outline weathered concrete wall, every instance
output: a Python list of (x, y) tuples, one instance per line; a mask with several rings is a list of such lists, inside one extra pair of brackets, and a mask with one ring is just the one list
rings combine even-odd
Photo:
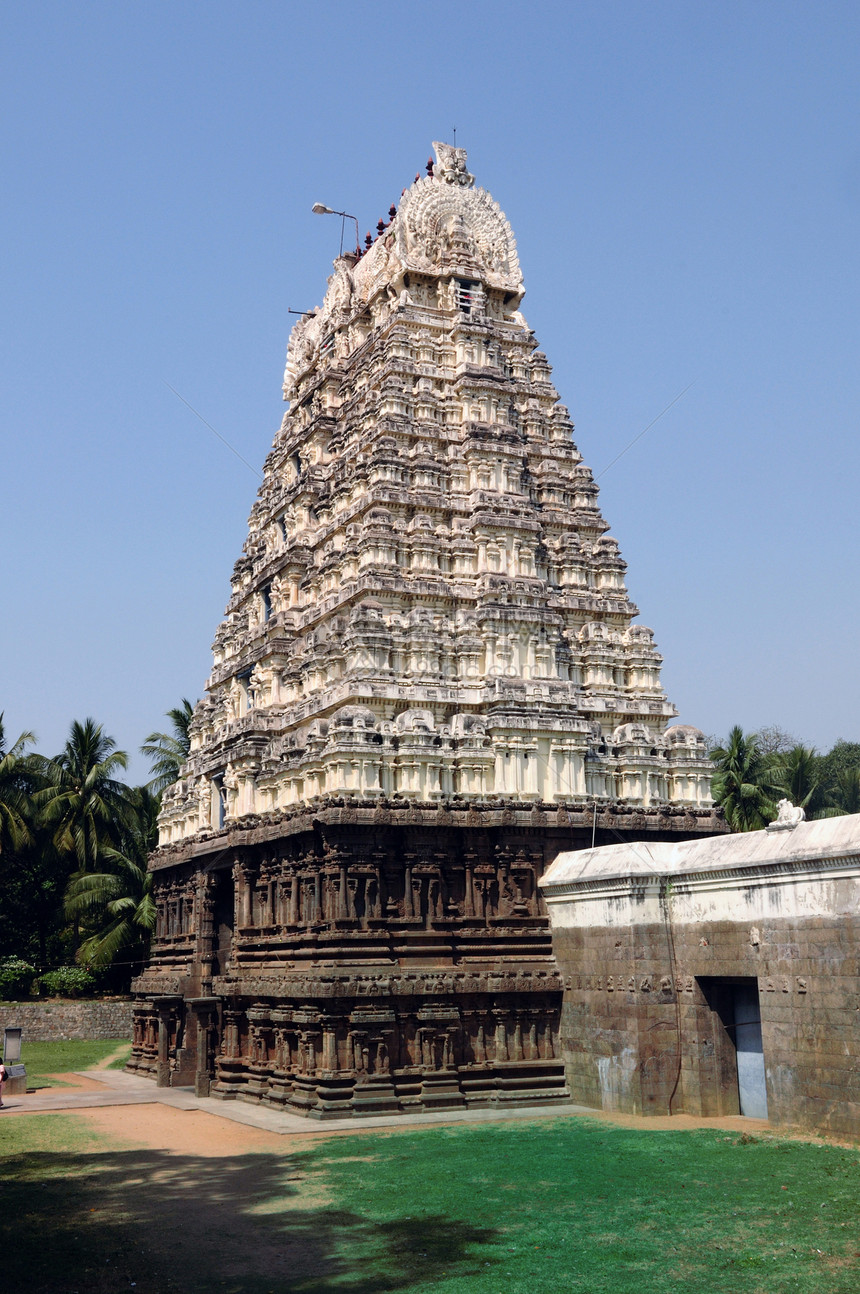
[(28, 1041), (44, 1041), (62, 1039), (130, 1039), (132, 1031), (132, 999), (121, 999), (85, 1001), (58, 999), (44, 1001), (0, 1003), (0, 1043), (2, 1043), (2, 1031), (6, 1026), (22, 1027), (24, 1048)]

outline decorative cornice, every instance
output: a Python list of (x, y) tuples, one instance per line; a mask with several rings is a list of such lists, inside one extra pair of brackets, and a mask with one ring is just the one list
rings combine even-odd
[(591, 897), (611, 898), (657, 893), (670, 897), (679, 897), (716, 890), (725, 891), (745, 889), (751, 886), (776, 886), (819, 880), (825, 875), (836, 875), (844, 879), (860, 879), (860, 853), (847, 853), (839, 855), (820, 855), (813, 858), (782, 861), (770, 859), (744, 866), (715, 867), (705, 870), (662, 872), (656, 867), (653, 875), (641, 872), (625, 875), (590, 877), (554, 884), (543, 878), (539, 883), (545, 901)]

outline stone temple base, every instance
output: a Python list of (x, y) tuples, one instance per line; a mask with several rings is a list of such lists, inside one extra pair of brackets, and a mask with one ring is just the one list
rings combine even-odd
[(165, 1086), (194, 1086), (198, 1095), (227, 1100), (242, 1100), (321, 1119), (560, 1102), (569, 1098), (559, 1046), (562, 983), (556, 971), (544, 968), (496, 973), (422, 971), (396, 974), (328, 974), (324, 983), (301, 979), (302, 986), (319, 991), (317, 998), (289, 998), (289, 979), (278, 982), (283, 996), (264, 998), (261, 990), (275, 987), (258, 980), (254, 995), (238, 993), (236, 983), (217, 981), (217, 996), (194, 999), (154, 996), (136, 1007), (136, 1045), (128, 1068)]
[[(287, 822), (271, 820), (243, 833), (228, 833), (152, 860), (161, 914), (148, 968), (135, 982), (133, 1072), (152, 1075), (161, 1086), (193, 1086), (198, 1095), (251, 1101), (322, 1119), (568, 1100), (559, 1033), (564, 987), (536, 882), (561, 845), (580, 848), (593, 834), (595, 812), (559, 813), (494, 806), (386, 810), (384, 823), (377, 808), (329, 806)], [(667, 816), (655, 812), (643, 825), (668, 836)]]
[(556, 1054), (561, 993), (546, 990), (554, 976), (541, 974), (542, 991), (489, 994), (469, 993), (454, 999), (454, 975), (430, 977), (436, 996), (417, 995), (419, 976), (386, 978), (387, 998), (333, 998), (301, 1003), (253, 1001), (232, 996), (222, 1018), (222, 1048), (209, 1092), (213, 1097), (257, 1102), (321, 1119), (567, 1100), (563, 1061)]

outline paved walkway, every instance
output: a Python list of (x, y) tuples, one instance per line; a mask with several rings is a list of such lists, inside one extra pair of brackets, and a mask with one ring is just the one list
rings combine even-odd
[(348, 1119), (318, 1120), (243, 1101), (196, 1097), (192, 1088), (158, 1088), (153, 1081), (117, 1070), (88, 1070), (78, 1076), (100, 1083), (106, 1090), (42, 1089), (31, 1094), (6, 1097), (2, 1117), (18, 1114), (157, 1103), (188, 1111), (198, 1111), (269, 1132), (294, 1135), (425, 1125), (580, 1115), (595, 1115), (599, 1112), (568, 1103), (525, 1107), (504, 1107), (467, 1110), (457, 1108), (444, 1111), (355, 1117)]

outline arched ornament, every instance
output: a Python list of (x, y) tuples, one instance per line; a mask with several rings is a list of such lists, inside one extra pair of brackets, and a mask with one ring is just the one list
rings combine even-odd
[(435, 142), (436, 162), (433, 175), (415, 182), (402, 198), (397, 214), (387, 233), (377, 240), (356, 266), (349, 257), (336, 259), (324, 303), (297, 322), (290, 335), (284, 381), (284, 395), (291, 398), (298, 376), (310, 365), (329, 332), (375, 296), (409, 271), (480, 279), (487, 285), (522, 297), (523, 282), (512, 229), (502, 210), (486, 190), (474, 187), (474, 177), (466, 168), (466, 150)]
[(401, 199), (396, 222), (396, 253), (405, 270), (435, 274), (456, 273), (478, 274), (489, 286), (517, 293), (522, 292), (522, 277), (511, 225), (488, 191), (473, 187), (473, 178), (466, 169), (466, 151), (435, 143), (437, 160), (433, 176), (416, 181)]

